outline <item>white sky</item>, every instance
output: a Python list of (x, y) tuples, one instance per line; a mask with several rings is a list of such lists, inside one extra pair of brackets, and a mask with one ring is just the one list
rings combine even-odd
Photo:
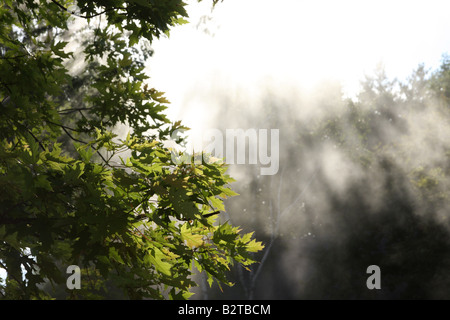
[(426, 67), (438, 68), (443, 52), (450, 52), (450, 0), (377, 0), (373, 1), (361, 0), (227, 0), (218, 4), (206, 26), (213, 30), (214, 36), (208, 35), (196, 27), (199, 17), (210, 12), (211, 1), (205, 0), (199, 4), (195, 1), (188, 1), (191, 24), (178, 27), (173, 30), (169, 39), (162, 39), (154, 43), (155, 54), (149, 63), (149, 73), (153, 84), (157, 89), (165, 92), (172, 104), (168, 113), (171, 118), (182, 119), (188, 126), (197, 123), (203, 112), (189, 112), (185, 110), (210, 110), (214, 108), (214, 99), (211, 95), (212, 89), (218, 86), (226, 89), (242, 87), (251, 92), (257, 90), (266, 79), (270, 79), (281, 87), (285, 84), (302, 87), (311, 87), (321, 79), (330, 78), (340, 80), (350, 95), (356, 91), (364, 73), (370, 73), (379, 62), (384, 63), (388, 76), (403, 79), (420, 63), (425, 63)]

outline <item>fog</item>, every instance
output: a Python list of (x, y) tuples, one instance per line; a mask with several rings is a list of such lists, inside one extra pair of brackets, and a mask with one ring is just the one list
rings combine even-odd
[[(450, 50), (450, 22), (446, 16), (450, 5), (444, 1), (276, 1), (226, 0), (211, 11), (210, 3), (190, 3), (189, 10), (191, 24), (174, 29), (169, 38), (153, 42), (154, 55), (147, 65), (152, 85), (165, 92), (171, 103), (168, 113), (172, 120), (180, 119), (192, 129), (189, 133), (197, 149), (203, 148), (200, 137), (209, 129), (279, 129), (279, 171), (274, 175), (260, 175), (260, 164), (230, 165), (229, 172), (237, 181), (231, 186), (241, 195), (228, 200), (221, 218), (254, 233), (266, 246), (250, 272), (235, 267), (229, 274), (236, 285), (221, 291), (204, 283), (193, 298), (273, 299), (448, 298), (450, 253), (449, 204), (449, 149), (450, 134), (448, 102), (433, 94), (429, 85), (442, 63), (442, 55)], [(366, 268), (377, 264), (381, 270), (381, 290), (368, 290)]]

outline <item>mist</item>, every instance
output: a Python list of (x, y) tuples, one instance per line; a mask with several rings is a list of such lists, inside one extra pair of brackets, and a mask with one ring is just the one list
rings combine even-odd
[[(172, 119), (180, 119), (192, 129), (189, 134), (197, 149), (204, 147), (199, 139), (207, 129), (279, 129), (279, 170), (275, 175), (260, 175), (260, 164), (230, 164), (229, 173), (237, 180), (231, 187), (241, 195), (227, 200), (221, 219), (243, 227), (244, 231), (252, 231), (267, 246), (249, 272), (240, 267), (229, 271), (235, 286), (221, 290), (204, 284), (195, 291), (194, 299), (410, 299), (450, 298), (448, 271), (450, 266), (449, 189), (450, 122), (448, 88), (442, 83), (449, 61), (443, 54), (450, 51), (450, 23), (444, 14), (449, 8), (445, 1), (249, 1), (225, 0), (212, 11), (208, 4), (190, 4), (191, 24), (172, 31), (171, 36), (153, 44), (155, 54), (148, 64), (152, 85), (166, 93), (171, 103), (169, 114)], [(369, 290), (366, 284), (369, 265), (379, 265), (381, 272), (381, 290)]]

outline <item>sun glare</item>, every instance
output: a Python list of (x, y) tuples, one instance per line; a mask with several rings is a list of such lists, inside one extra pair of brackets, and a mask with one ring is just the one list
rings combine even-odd
[(168, 115), (181, 118), (189, 125), (207, 120), (203, 112), (188, 112), (190, 105), (195, 105), (196, 110), (206, 110), (210, 113), (214, 112), (214, 100), (219, 92), (232, 92), (238, 87), (253, 95), (270, 82), (276, 92), (287, 86), (307, 90), (314, 87), (325, 78), (342, 82), (344, 93), (351, 96), (357, 92), (359, 83), (365, 74), (370, 74), (380, 62), (385, 66), (388, 76), (405, 79), (421, 62), (434, 69), (439, 65), (442, 53), (450, 51), (450, 38), (446, 33), (450, 28), (450, 20), (446, 16), (450, 8), (450, 1), (379, 0), (375, 1), (345, 0), (316, 0), (312, 1), (292, 0), (224, 0), (211, 13), (211, 3), (192, 1), (188, 7), (191, 23), (175, 28), (171, 33), (170, 39), (163, 39), (154, 43), (155, 54), (148, 66), (154, 86), (165, 92), (172, 104)]

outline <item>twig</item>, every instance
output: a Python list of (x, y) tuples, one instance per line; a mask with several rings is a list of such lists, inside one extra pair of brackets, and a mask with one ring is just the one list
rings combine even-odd
[[(283, 171), (281, 174), (278, 190), (277, 216), (276, 220), (272, 225), (272, 232), (270, 241), (268, 245), (265, 250), (264, 254), (256, 271), (251, 278), (250, 287), (248, 294), (249, 299), (252, 300), (253, 298), (254, 289), (256, 285), (256, 280), (261, 272), (263, 266), (269, 254), (274, 243), (278, 236), (278, 232), (281, 218), (283, 216), (301, 199), (304, 192), (306, 191), (313, 180), (318, 170), (316, 170), (308, 181), (306, 185), (294, 201), (287, 207), (282, 211), (280, 206), (281, 200), (281, 194), (283, 179)], [(273, 217), (272, 200), (270, 200), (270, 205), (269, 209), (272, 217)]]
[(53, 122), (47, 119), (46, 121), (54, 125), (59, 126), (64, 129), (64, 128), (75, 132), (83, 132), (80, 130), (71, 128), (67, 126)]
[(81, 18), (89, 19), (103, 14), (110, 11), (114, 10), (118, 10), (120, 9), (125, 10), (124, 8), (118, 7), (120, 8), (114, 7), (110, 7), (112, 8), (107, 9), (102, 12), (91, 15), (85, 15), (85, 16), (77, 14), (73, 11), (68, 10), (68, 9), (55, 0), (50, 0), (61, 9), (71, 14)]
[(83, 143), (84, 144), (88, 144), (87, 142), (80, 140), (72, 136), (68, 131), (66, 127), (61, 125), (62, 126), (60, 126), (71, 139), (77, 142)]
[(209, 217), (220, 213), (220, 211), (215, 211), (210, 213), (204, 214), (203, 213), (202, 217), (207, 218)]
[[(261, 272), (263, 266), (269, 254), (277, 236), (279, 227), (280, 217), (281, 217), (280, 212), (281, 192), (283, 181), (283, 170), (281, 173), (278, 191), (277, 207), (278, 207), (277, 213), (277, 217), (275, 221), (276, 222), (272, 222), (272, 231), (270, 241), (258, 266), (255, 273), (251, 278), (250, 287), (248, 296), (251, 301), (253, 299), (254, 289), (256, 285), (256, 280)], [(273, 211), (272, 200), (270, 199), (269, 209), (272, 219), (273, 217)], [(272, 179), (271, 182), (272, 184)]]
[[(86, 142), (73, 137), (67, 130), (66, 127), (62, 126), (61, 127), (70, 138), (75, 141), (78, 142), (85, 144), (89, 144)], [(100, 156), (106, 165), (110, 166), (108, 162), (99, 151), (100, 150), (96, 149), (96, 153)]]
[(34, 139), (39, 145), (44, 152), (45, 150), (45, 149), (41, 142), (37, 138), (31, 131), (32, 130), (29, 130), (28, 128), (26, 129), (27, 131)]
[(281, 214), (281, 216), (285, 215), (292, 207), (294, 205), (300, 200), (303, 194), (308, 188), (311, 183), (314, 179), (318, 171), (319, 170), (315, 170), (312, 175), (311, 177), (304, 188), (294, 202), (286, 208), (285, 208)]
[(71, 109), (66, 109), (58, 111), (59, 114), (68, 114), (83, 110), (89, 110), (92, 108), (69, 108)]

